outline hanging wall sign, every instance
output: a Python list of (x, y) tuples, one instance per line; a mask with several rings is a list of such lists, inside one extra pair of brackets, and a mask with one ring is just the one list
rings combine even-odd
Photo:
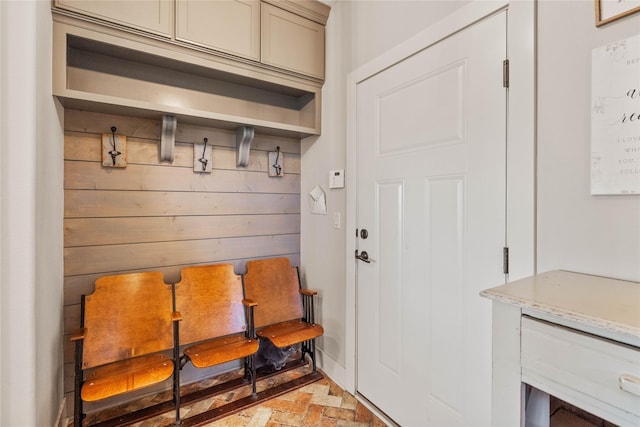
[(592, 195), (621, 194), (640, 194), (640, 35), (592, 50), (592, 94), (591, 117), (591, 191)]

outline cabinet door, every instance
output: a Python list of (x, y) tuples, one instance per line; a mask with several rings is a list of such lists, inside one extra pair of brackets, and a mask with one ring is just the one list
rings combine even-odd
[(171, 36), (172, 11), (172, 0), (123, 1), (121, 0), (55, 0), (55, 5), (57, 8), (64, 9), (100, 19), (145, 31), (169, 37)]
[(263, 3), (261, 14), (261, 62), (267, 64), (324, 80), (324, 65), (325, 31), (324, 26), (284, 10), (280, 9), (269, 4)]
[(257, 61), (260, 54), (260, 0), (219, 0), (213, 1), (191, 0), (177, 0), (176, 39)]

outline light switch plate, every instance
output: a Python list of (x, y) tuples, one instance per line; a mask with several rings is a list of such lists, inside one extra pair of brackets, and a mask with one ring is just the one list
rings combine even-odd
[(341, 213), (339, 212), (333, 212), (333, 228), (338, 229), (342, 228), (341, 227)]
[(333, 189), (336, 188), (344, 188), (345, 184), (344, 183), (344, 170), (335, 170), (329, 172), (329, 188)]

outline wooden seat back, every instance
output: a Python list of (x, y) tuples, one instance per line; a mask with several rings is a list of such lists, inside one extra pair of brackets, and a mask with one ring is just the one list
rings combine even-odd
[(241, 277), (235, 274), (233, 264), (219, 264), (214, 265), (187, 267), (182, 270), (181, 281), (175, 285), (175, 296), (176, 308), (183, 316), (180, 326), (180, 344), (185, 345), (209, 339), (238, 333), (246, 331), (245, 309), (242, 303), (243, 297)]
[(297, 269), (291, 266), (288, 258), (271, 258), (267, 259), (248, 261), (246, 265), (247, 271), (244, 277), (244, 283), (245, 297), (257, 303), (255, 310), (255, 327), (258, 328), (290, 320), (303, 318), (303, 311), (299, 280)]
[(172, 302), (171, 286), (164, 283), (162, 272), (145, 272), (101, 277), (95, 284), (95, 291), (85, 297), (83, 320), (83, 326), (85, 333), (82, 358), (82, 370), (147, 354), (173, 349)]

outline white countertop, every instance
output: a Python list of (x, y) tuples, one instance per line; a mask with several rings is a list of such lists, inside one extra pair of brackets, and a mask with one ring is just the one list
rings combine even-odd
[(524, 313), (545, 319), (555, 321), (564, 325), (636, 346), (640, 346), (640, 283), (564, 271), (550, 271), (482, 291), (481, 296), (497, 301), (522, 307)]

